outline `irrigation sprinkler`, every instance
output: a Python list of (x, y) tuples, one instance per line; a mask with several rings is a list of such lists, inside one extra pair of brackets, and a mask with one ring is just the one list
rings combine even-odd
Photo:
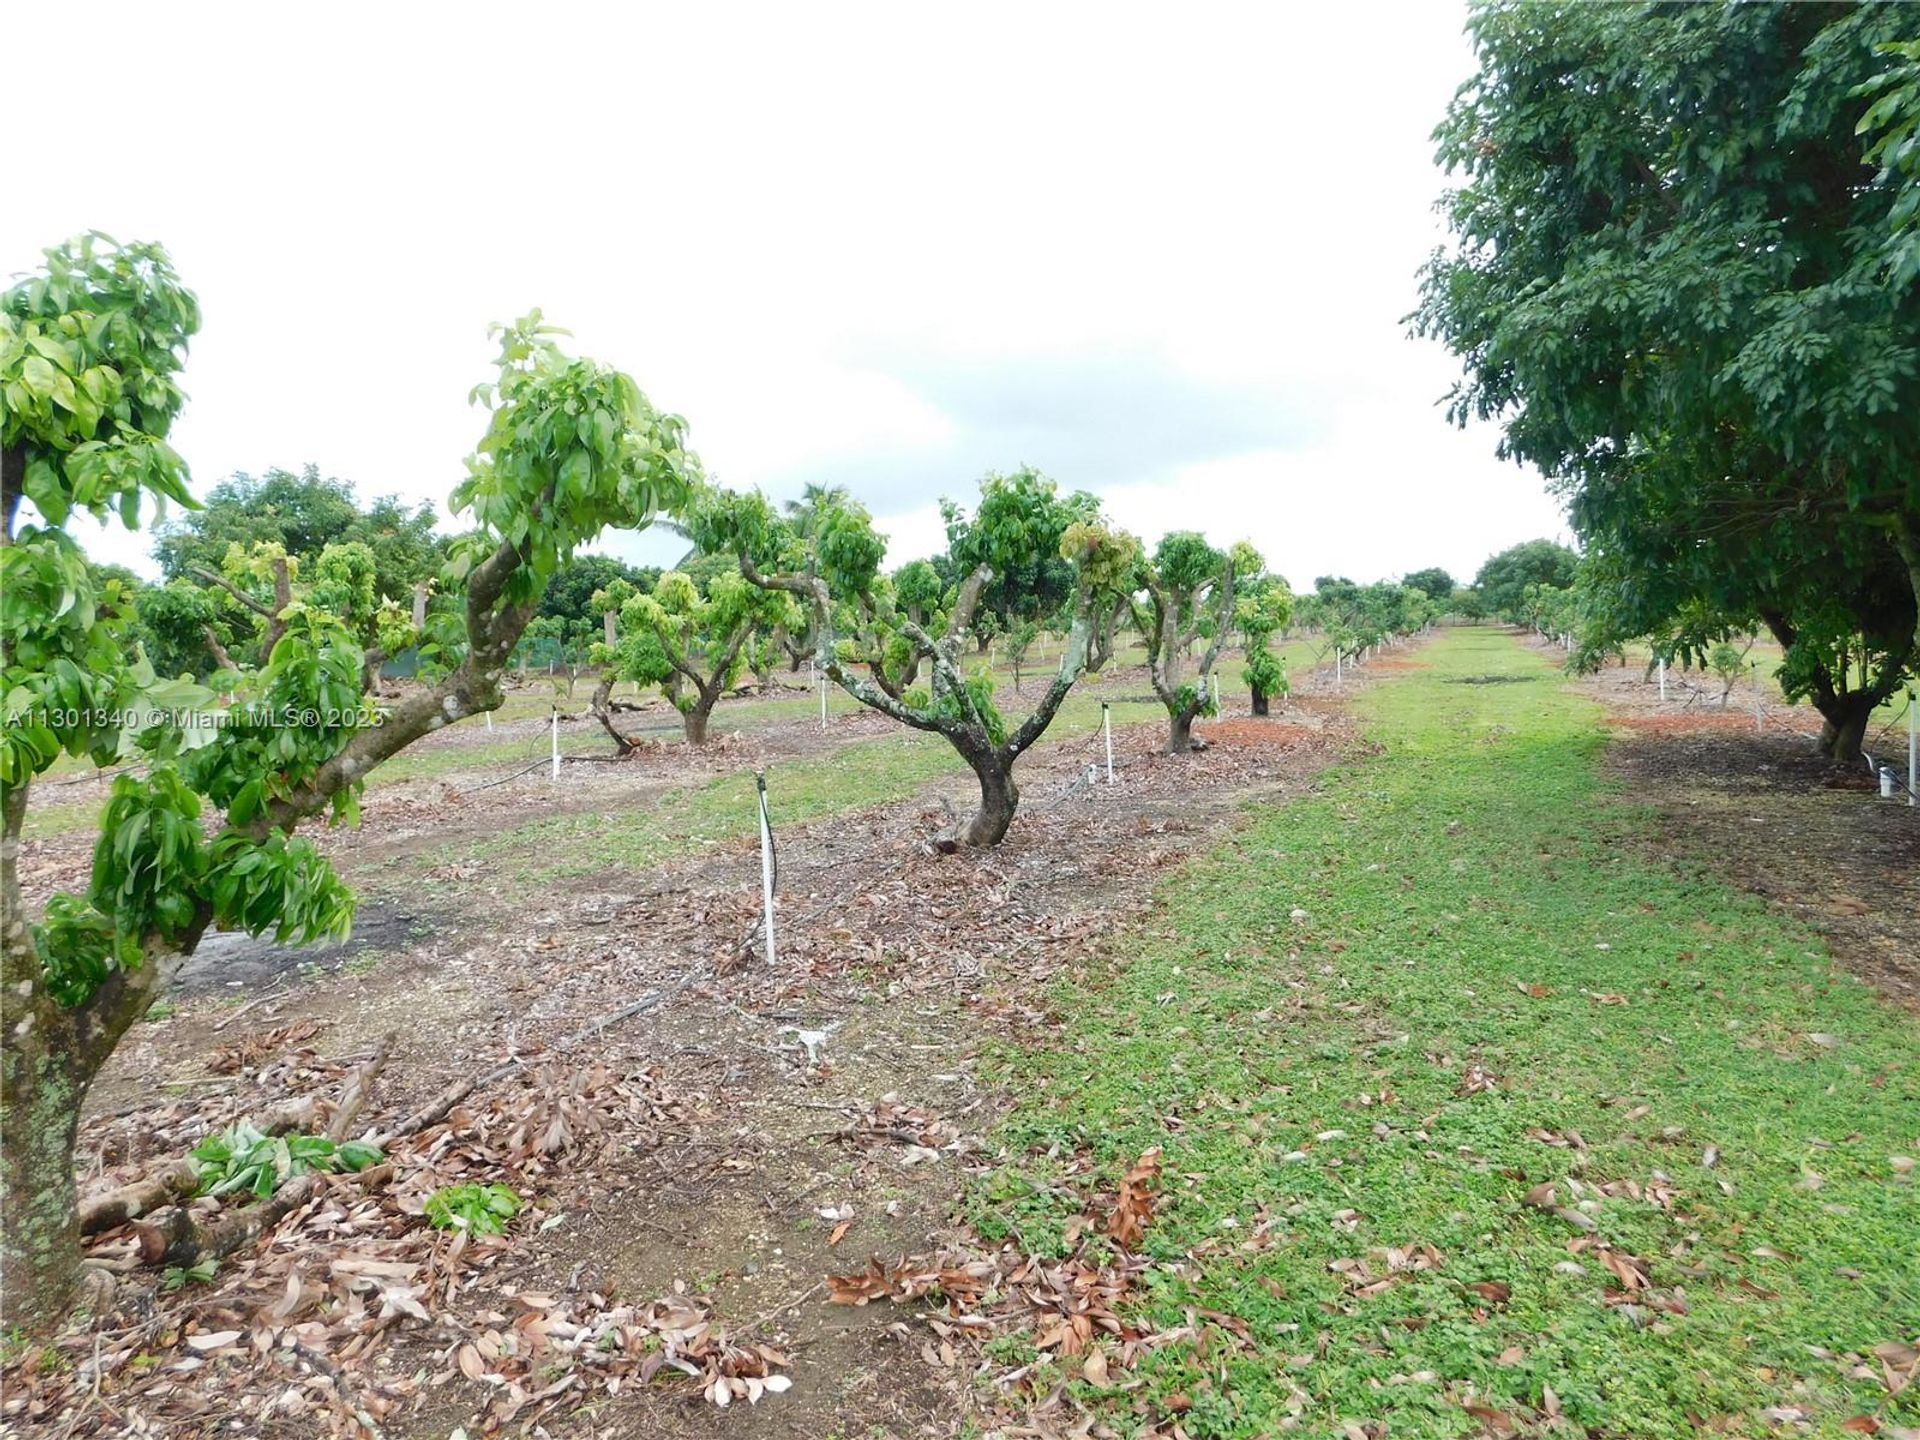
[(767, 965), (771, 971), (775, 962), (775, 938), (774, 893), (776, 871), (765, 775), (763, 771), (755, 771), (756, 796), (762, 853), (764, 927)]
[(1890, 765), (1882, 764), (1878, 770), (1879, 785), (1881, 799), (1891, 799), (1894, 795), (1895, 773)]
[(1114, 783), (1113, 747), (1110, 702), (1102, 701), (1103, 719), (1102, 723), (1105, 743), (1106, 779), (1109, 784)]

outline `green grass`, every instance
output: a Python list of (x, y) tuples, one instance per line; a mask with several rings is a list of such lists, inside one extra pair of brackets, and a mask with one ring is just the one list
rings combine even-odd
[[(1168, 882), (1153, 919), (1114, 950), (1125, 962), (1060, 989), (1069, 1021), (1056, 1047), (1002, 1056), (1003, 1079), (1020, 1100), (999, 1133), (1008, 1161), (972, 1191), (967, 1208), (983, 1231), (1054, 1249), (1079, 1201), (1064, 1172), (1077, 1155), (1111, 1178), (1149, 1145), (1165, 1147), (1165, 1199), (1144, 1243), (1157, 1260), (1134, 1315), (1154, 1332), (1202, 1318), (1203, 1339), (1175, 1341), (1141, 1361), (1142, 1388), (1109, 1398), (1105, 1419), (1137, 1434), (1185, 1395), (1188, 1436), (1341, 1435), (1343, 1424), (1385, 1421), (1392, 1438), (1484, 1434), (1467, 1402), (1519, 1416), (1551, 1387), (1576, 1433), (1610, 1437), (1678, 1436), (1730, 1415), (1734, 1434), (1770, 1433), (1763, 1407), (1805, 1406), (1822, 1436), (1863, 1412), (1892, 1425), (1920, 1421), (1920, 1385), (1897, 1401), (1846, 1363), (1920, 1327), (1920, 1198), (1891, 1161), (1920, 1147), (1920, 1028), (1833, 966), (1816, 935), (1712, 877), (1652, 857), (1653, 818), (1602, 777), (1602, 714), (1504, 634), (1453, 630), (1424, 651), (1426, 666), (1366, 691), (1358, 708), (1382, 754), (1328, 775), (1315, 796), (1258, 814), (1233, 843)], [(1654, 1297), (1606, 1305), (1618, 1284), (1571, 1223), (1521, 1201), (1547, 1180), (1597, 1224), (1596, 1238), (1650, 1266)], [(1387, 1275), (1383, 1249), (1433, 1245), (1444, 1259), (1362, 1297), (1327, 1267), (1354, 1258)], [(1673, 1208), (1571, 1188), (1665, 1175), (1677, 1192)], [(1461, 1093), (1470, 1061), (1499, 1077), (1494, 1091)], [(1462, 1288), (1491, 1280), (1512, 1287), (1503, 1305)], [(1204, 1319), (1208, 1310), (1245, 1320), (1247, 1341)], [(1585, 1151), (1537, 1139), (1579, 1131)]]

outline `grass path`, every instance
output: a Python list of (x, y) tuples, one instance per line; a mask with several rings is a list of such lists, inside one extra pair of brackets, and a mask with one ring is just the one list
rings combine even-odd
[(1176, 1414), (1187, 1436), (1516, 1434), (1563, 1413), (1566, 1433), (1613, 1437), (1684, 1436), (1703, 1423), (1758, 1436), (1804, 1416), (1798, 1432), (1838, 1436), (1860, 1414), (1889, 1427), (1920, 1424), (1920, 1382), (1890, 1401), (1874, 1346), (1920, 1340), (1920, 1192), (1908, 1167), (1920, 1147), (1920, 1027), (1834, 968), (1816, 935), (1705, 874), (1678, 872), (1649, 853), (1650, 817), (1604, 778), (1602, 713), (1503, 633), (1450, 631), (1422, 652), (1422, 668), (1371, 688), (1357, 705), (1382, 754), (1327, 776), (1317, 796), (1260, 815), (1231, 845), (1168, 883), (1157, 923), (1116, 949), (1125, 962), (1058, 997), (1071, 1018), (1058, 1048), (1003, 1058), (1019, 1104), (999, 1135), (1013, 1157), (969, 1202), (980, 1226), (1056, 1250), (1078, 1202), (1057, 1158), (1089, 1152), (1110, 1175), (1150, 1145), (1165, 1147), (1165, 1199), (1145, 1243), (1155, 1259), (1138, 1318), (1161, 1331), (1209, 1310), (1245, 1322), (1244, 1339), (1216, 1322), (1142, 1360), (1143, 1387), (1111, 1397), (1110, 1423), (1130, 1434)]

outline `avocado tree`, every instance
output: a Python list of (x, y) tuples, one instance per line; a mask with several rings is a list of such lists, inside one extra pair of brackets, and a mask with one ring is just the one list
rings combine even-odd
[(174, 580), (209, 571), (220, 572), (233, 547), (246, 554), (263, 544), (275, 545), (295, 562), (309, 567), (329, 544), (363, 544), (373, 557), (376, 589), (381, 599), (408, 602), (417, 583), (436, 575), (445, 557), (446, 541), (435, 534), (437, 518), (433, 506), (423, 503), (410, 508), (395, 496), (380, 497), (362, 510), (348, 482), (323, 475), (310, 464), (299, 474), (276, 468), (259, 477), (239, 472), (217, 483), (198, 507), (156, 525), (152, 549), (166, 579)]
[(914, 623), (924, 625), (947, 598), (946, 587), (934, 565), (929, 561), (922, 559), (909, 562), (892, 573), (891, 580), (896, 603)]
[(782, 597), (771, 596), (736, 573), (714, 576), (704, 597), (685, 573), (671, 570), (660, 577), (651, 592), (603, 593), (605, 604), (618, 602), (619, 636), (610, 646), (603, 642), (594, 656), (604, 669), (592, 708), (623, 753), (633, 751), (639, 743), (617, 730), (609, 703), (612, 684), (619, 679), (657, 686), (681, 714), (687, 744), (705, 745), (711, 713), (722, 695), (735, 684), (743, 667), (745, 647), (756, 633), (780, 623)]
[(161, 585), (144, 585), (133, 592), (132, 601), (137, 622), (137, 641), (161, 676), (195, 678), (206, 674), (219, 660), (225, 649), (213, 628), (216, 614), (213, 602), (202, 587), (184, 579)]
[[(561, 353), (537, 315), (502, 330), (497, 380), (474, 392), (491, 419), (452, 502), (472, 514), (475, 529), (450, 555), (446, 581), (465, 595), (466, 647), (441, 680), (376, 713), (362, 699), (363, 652), (349, 627), (321, 608), (295, 603), (280, 613), (282, 632), (259, 667), (217, 675), (219, 690), (157, 678), (149, 663), (128, 656), (129, 611), (102, 601), (67, 523), (78, 512), (137, 526), (148, 498), (190, 503), (185, 465), (165, 440), (183, 400), (177, 377), (200, 314), (162, 248), (94, 236), (48, 251), (45, 267), (0, 296), (0, 490), (5, 522), (0, 557), (0, 811), (0, 976), (7, 1002), (0, 1071), (0, 1325), (42, 1328), (57, 1320), (83, 1280), (72, 1151), (86, 1091), (131, 1024), (154, 1003), (211, 926), (301, 943), (349, 928), (354, 898), (298, 826), (322, 813), (351, 823), (367, 773), (423, 735), (501, 702), (500, 677), (547, 578), (606, 525), (634, 526), (684, 497), (692, 468), (678, 419), (657, 414), (625, 375)], [(23, 895), (17, 859), (33, 781), (64, 753), (102, 766), (137, 759), (148, 769), (114, 778), (84, 893), (51, 895), (35, 918)], [(224, 700), (229, 724), (175, 723)]]
[[(1153, 688), (1169, 714), (1168, 753), (1181, 753), (1192, 749), (1191, 723), (1198, 717), (1215, 713), (1207, 681), (1232, 627), (1236, 570), (1257, 572), (1262, 566), (1250, 547), (1236, 546), (1232, 554), (1213, 547), (1196, 531), (1173, 531), (1162, 537), (1144, 577), (1148, 608), (1136, 620), (1147, 639), (1149, 671)], [(1182, 665), (1203, 628), (1210, 628), (1210, 637), (1191, 682), (1182, 679)]]
[[(1076, 617), (1053, 681), (1026, 718), (1011, 726), (995, 704), (993, 681), (985, 671), (969, 676), (961, 670), (961, 651), (995, 571), (990, 559), (983, 559), (963, 578), (945, 612), (916, 620), (896, 606), (891, 612), (893, 633), (929, 671), (929, 685), (896, 695), (856, 669), (855, 651), (842, 643), (838, 626), (858, 610), (842, 602), (869, 592), (876, 582), (885, 547), (863, 506), (835, 498), (815, 513), (811, 534), (802, 538), (758, 495), (715, 491), (693, 507), (688, 527), (702, 547), (736, 554), (743, 574), (756, 585), (794, 597), (809, 613), (816, 663), (827, 677), (861, 703), (913, 728), (942, 735), (974, 771), (980, 790), (980, 807), (959, 830), (958, 844), (992, 846), (1003, 840), (1018, 808), (1015, 762), (1043, 735), (1084, 669), (1093, 619), (1093, 599), (1129, 569), (1138, 545), (1131, 537), (1090, 521), (1075, 521), (1055, 541), (1074, 578)], [(1004, 552), (988, 546), (982, 553), (1018, 561), (1031, 559), (1032, 534), (1002, 534)]]

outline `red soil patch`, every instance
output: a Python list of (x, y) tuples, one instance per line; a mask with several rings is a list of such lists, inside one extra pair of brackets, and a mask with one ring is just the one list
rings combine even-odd
[(1616, 710), (1611, 717), (1614, 722), (1639, 732), (1652, 734), (1754, 732), (1753, 715), (1732, 711), (1684, 709), (1650, 713), (1623, 713)]
[(1196, 732), (1210, 745), (1237, 748), (1279, 746), (1297, 743), (1308, 733), (1308, 727), (1277, 718), (1242, 717), (1203, 723)]

